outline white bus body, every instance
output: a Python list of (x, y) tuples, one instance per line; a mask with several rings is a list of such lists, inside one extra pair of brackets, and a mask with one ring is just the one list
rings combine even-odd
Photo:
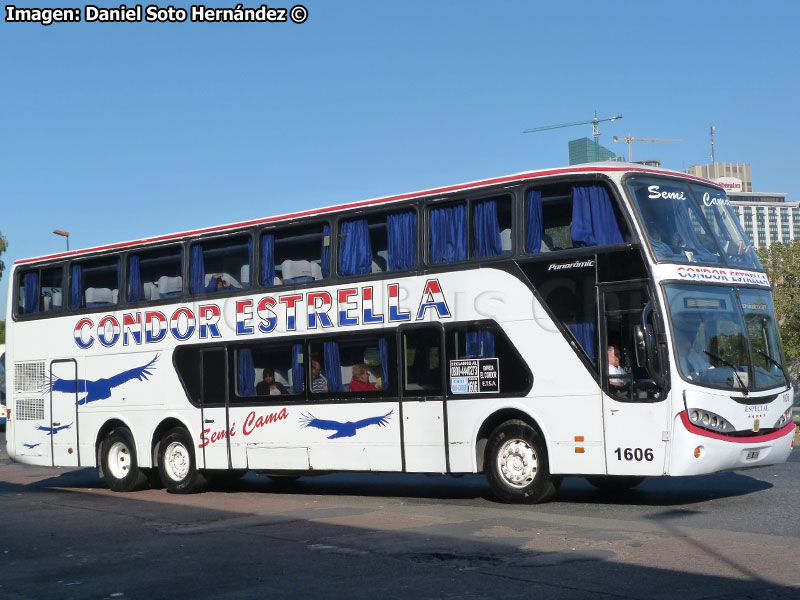
[[(113, 490), (135, 490), (157, 477), (173, 492), (200, 490), (204, 475), (251, 470), (288, 476), (334, 471), (484, 473), (502, 500), (536, 502), (552, 497), (563, 476), (582, 475), (599, 486), (632, 486), (645, 476), (682, 476), (785, 462), (793, 446), (792, 391), (785, 375), (767, 278), (739, 230), (729, 229), (725, 191), (709, 182), (674, 172), (615, 163), (533, 172), (326, 209), (16, 262), (10, 274), (7, 325), (8, 456), (34, 465), (99, 466)], [(367, 235), (372, 268), (350, 276), (350, 242)], [(463, 219), (464, 253), (448, 260), (450, 228), (440, 222)], [(402, 236), (417, 249), (404, 265), (397, 257)], [(284, 247), (309, 259), (278, 262)], [(271, 370), (276, 387), (257, 387)], [(692, 216), (691, 228), (674, 213), (685, 210)], [(673, 246), (660, 242), (671, 222)], [(405, 230), (390, 219), (413, 217)], [(616, 371), (610, 367), (615, 350), (622, 360)], [(312, 371), (317, 362), (328, 392)]]

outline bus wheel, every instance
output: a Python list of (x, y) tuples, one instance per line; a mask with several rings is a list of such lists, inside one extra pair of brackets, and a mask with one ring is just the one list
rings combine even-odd
[(592, 485), (600, 490), (610, 492), (617, 492), (631, 489), (643, 482), (645, 478), (641, 476), (621, 476), (600, 475), (596, 476), (586, 476), (586, 480)]
[(510, 420), (497, 427), (491, 435), (486, 447), (485, 468), (488, 481), (494, 493), (500, 500), (511, 503), (538, 503), (547, 501), (555, 495), (561, 480), (550, 476), (546, 448), (539, 434), (525, 422), (518, 420)]
[(160, 479), (169, 492), (185, 494), (201, 491), (205, 485), (205, 480), (196, 467), (194, 450), (191, 438), (186, 430), (182, 428), (174, 428), (168, 432), (159, 445), (158, 464)]
[(147, 475), (139, 467), (133, 438), (130, 432), (124, 428), (116, 428), (111, 431), (102, 444), (101, 453), (101, 465), (104, 477), (111, 490), (118, 492), (129, 492), (144, 488), (147, 483)]

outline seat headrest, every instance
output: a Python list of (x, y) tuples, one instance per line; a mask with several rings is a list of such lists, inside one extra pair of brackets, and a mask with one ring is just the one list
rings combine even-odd
[[(284, 279), (293, 279), (299, 277), (313, 277), (312, 263), (306, 260), (286, 260), (281, 263), (282, 275)], [(321, 269), (320, 271), (320, 279), (321, 277)]]
[(171, 277), (167, 276), (161, 276), (158, 281), (158, 292), (161, 294), (177, 292), (182, 290), (182, 276)]
[(100, 288), (88, 287), (85, 292), (85, 299), (87, 303), (92, 302), (99, 302), (112, 303), (113, 299), (112, 290), (109, 288)]

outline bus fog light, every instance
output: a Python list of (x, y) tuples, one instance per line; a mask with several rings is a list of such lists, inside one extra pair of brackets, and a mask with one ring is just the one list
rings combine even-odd
[(710, 423), (710, 417), (708, 413), (703, 413), (702, 421), (704, 425), (709, 425)]
[(698, 422), (700, 417), (698, 411), (694, 410), (696, 411), (692, 411), (691, 416), (691, 420), (695, 422)]
[(703, 446), (699, 446), (694, 449), (694, 457), (699, 459), (702, 455), (704, 450)]

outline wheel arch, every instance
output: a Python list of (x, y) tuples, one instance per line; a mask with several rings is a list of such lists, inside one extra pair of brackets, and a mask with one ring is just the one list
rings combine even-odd
[(477, 470), (478, 474), (484, 471), (484, 463), (486, 447), (491, 434), (499, 425), (510, 420), (519, 420), (525, 422), (535, 430), (541, 437), (547, 447), (547, 442), (543, 430), (534, 417), (520, 408), (511, 407), (507, 407), (498, 410), (486, 417), (478, 430), (475, 439), (475, 457)]
[(103, 476), (102, 469), (102, 461), (100, 457), (101, 445), (111, 431), (117, 428), (125, 428), (130, 432), (136, 446), (137, 458), (142, 455), (138, 447), (137, 439), (128, 423), (118, 417), (107, 419), (98, 430), (94, 444), (94, 456), (96, 464), (100, 471), (100, 475)]

